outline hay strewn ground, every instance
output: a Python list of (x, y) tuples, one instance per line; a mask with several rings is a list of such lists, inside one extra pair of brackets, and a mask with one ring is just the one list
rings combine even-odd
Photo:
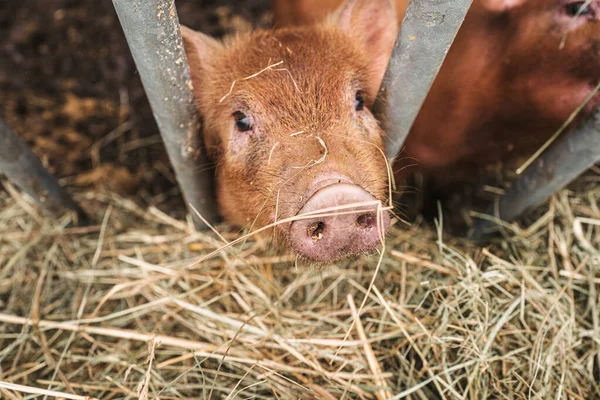
[[(43, 398), (45, 391), (61, 392), (63, 398), (92, 397), (102, 399), (143, 398), (178, 399), (352, 399), (487, 399), (600, 399), (600, 173), (596, 170), (553, 198), (540, 212), (541, 217), (525, 230), (517, 229), (499, 243), (484, 249), (443, 236), (427, 225), (395, 228), (390, 236), (382, 265), (362, 311), (357, 315), (374, 272), (377, 257), (344, 263), (320, 272), (294, 270), (292, 258), (272, 253), (267, 242), (256, 238), (194, 266), (194, 262), (222, 244), (215, 234), (192, 234), (186, 221), (174, 220), (157, 210), (143, 210), (116, 195), (94, 192), (79, 194), (78, 200), (94, 211), (102, 225), (88, 228), (66, 228), (42, 216), (16, 193), (0, 192), (0, 397), (8, 399)], [(238, 236), (233, 231), (224, 236), (228, 241)]]

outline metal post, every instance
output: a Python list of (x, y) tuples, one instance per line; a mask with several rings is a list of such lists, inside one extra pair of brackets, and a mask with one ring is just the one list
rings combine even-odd
[[(173, 0), (112, 0), (147, 95), (168, 154), (187, 205), (192, 206), (210, 223), (215, 222), (217, 218), (217, 211), (213, 183), (213, 171), (208, 165), (199, 134), (200, 121), (195, 108), (189, 68), (181, 36), (179, 21)], [(197, 227), (206, 228), (200, 221), (196, 220)]]
[(59, 185), (56, 179), (51, 175), (24, 141), (4, 122), (0, 119), (0, 170), (13, 182), (46, 210), (52, 216), (58, 218), (69, 212), (75, 212), (75, 222), (80, 224), (89, 222), (85, 213)]
[[(573, 131), (567, 133), (554, 142), (523, 174), (508, 190), (499, 200), (497, 206), (489, 210), (488, 214), (493, 215), (504, 221), (512, 221), (530, 209), (539, 205), (545, 201), (555, 193), (570, 183), (588, 169), (600, 161), (600, 107), (591, 117), (584, 120), (577, 125)], [(481, 219), (476, 222), (471, 238), (477, 240), (488, 234), (497, 230), (497, 225), (491, 221)]]
[(431, 86), (473, 0), (436, 1), (426, 0), (411, 0), (407, 8), (384, 78), (382, 86), (374, 108), (387, 134), (386, 147), (386, 155), (391, 161), (397, 156)]

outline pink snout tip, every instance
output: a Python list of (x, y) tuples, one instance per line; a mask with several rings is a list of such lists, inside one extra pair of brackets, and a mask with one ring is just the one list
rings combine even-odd
[[(298, 217), (308, 214), (315, 215), (308, 218), (295, 220), (290, 227), (290, 241), (292, 249), (307, 260), (318, 262), (332, 262), (350, 256), (371, 252), (381, 245), (389, 228), (390, 220), (389, 212), (381, 209), (381, 205), (376, 198), (360, 187), (349, 183), (341, 183), (328, 186), (318, 191), (309, 199), (298, 213)], [(316, 213), (320, 210), (332, 209), (321, 213)]]

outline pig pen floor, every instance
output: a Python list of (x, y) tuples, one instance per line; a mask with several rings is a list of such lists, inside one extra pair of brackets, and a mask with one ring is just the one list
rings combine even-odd
[[(445, 236), (427, 226), (393, 227), (378, 271), (376, 257), (365, 257), (317, 271), (295, 270), (292, 257), (274, 253), (264, 241), (251, 238), (245, 244), (225, 249), (210, 258), (204, 256), (224, 245), (215, 234), (193, 233), (186, 221), (175, 219), (154, 208), (145, 209), (118, 195), (99, 191), (79, 192), (76, 197), (102, 223), (88, 228), (71, 228), (44, 217), (5, 182), (8, 192), (0, 192), (0, 397), (10, 399), (36, 398), (50, 392), (61, 398), (121, 399), (126, 398), (195, 399), (300, 399), (441, 399), (528, 398), (585, 399), (600, 398), (600, 248), (599, 171), (594, 171), (541, 207), (541, 218), (523, 230), (511, 225), (504, 240), (483, 249)], [(238, 236), (223, 227), (217, 227), (227, 241)]]
[[(521, 230), (515, 225), (508, 228), (504, 239), (486, 248), (475, 247), (421, 222), (392, 229), (379, 270), (376, 257), (366, 257), (319, 271), (294, 270), (293, 258), (273, 252), (265, 241), (255, 238), (196, 263), (223, 243), (216, 235), (192, 233), (149, 108), (110, 1), (20, 0), (0, 4), (0, 116), (26, 139), (99, 224), (82, 230), (45, 218), (0, 177), (0, 333), (0, 398), (15, 399), (49, 397), (114, 399), (133, 398), (189, 399), (236, 398), (324, 399), (377, 398), (441, 399), (522, 398), (600, 399), (600, 189), (600, 171), (594, 170), (541, 207)], [(268, 0), (177, 0), (180, 19), (186, 25), (217, 35), (268, 22)], [(238, 233), (222, 225), (224, 240), (236, 239)]]

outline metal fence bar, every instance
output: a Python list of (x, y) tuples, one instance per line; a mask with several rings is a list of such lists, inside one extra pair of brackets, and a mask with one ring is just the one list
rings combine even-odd
[[(558, 191), (570, 183), (592, 166), (600, 161), (600, 107), (592, 116), (579, 123), (574, 130), (566, 133), (553, 143), (523, 174), (508, 190), (499, 200), (495, 207), (487, 212), (503, 221), (512, 221), (530, 209), (541, 204)], [(471, 237), (476, 240), (498, 229), (498, 225), (492, 221), (480, 219), (476, 223)]]
[(374, 109), (381, 121), (387, 136), (385, 143), (386, 156), (392, 160), (397, 156), (431, 86), (473, 0), (455, 0), (451, 1), (435, 0), (411, 0), (407, 8), (384, 78)]
[[(173, 0), (112, 0), (140, 76), (177, 179), (187, 205), (193, 206), (210, 224), (218, 219), (213, 182), (213, 171), (207, 162), (199, 134), (200, 120), (195, 108), (189, 68), (181, 36), (179, 21)], [(207, 228), (197, 219), (196, 224), (198, 228)]]
[(4, 121), (0, 120), (0, 170), (17, 186), (39, 204), (52, 216), (58, 218), (70, 212), (74, 212), (76, 223), (88, 223), (88, 218), (85, 213), (59, 185), (57, 181), (43, 165), (37, 156), (33, 153), (29, 147)]

